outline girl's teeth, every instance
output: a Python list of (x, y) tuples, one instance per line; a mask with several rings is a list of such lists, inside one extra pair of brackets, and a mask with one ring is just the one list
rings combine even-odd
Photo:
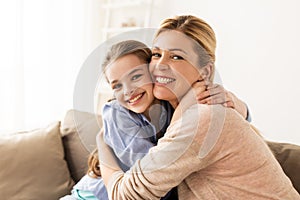
[(142, 95), (143, 94), (140, 94), (134, 98), (129, 100), (130, 103), (132, 103), (138, 100)]

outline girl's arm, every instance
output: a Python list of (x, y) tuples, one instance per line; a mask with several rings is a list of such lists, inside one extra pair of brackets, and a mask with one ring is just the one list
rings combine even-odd
[(235, 109), (243, 118), (250, 122), (251, 122), (251, 117), (247, 105), (233, 94), (232, 92), (226, 90), (222, 85), (210, 83), (207, 85), (204, 81), (200, 81), (193, 84), (193, 88), (194, 88), (197, 94), (197, 99), (199, 103), (204, 104), (212, 105), (215, 104), (222, 104), (223, 106)]

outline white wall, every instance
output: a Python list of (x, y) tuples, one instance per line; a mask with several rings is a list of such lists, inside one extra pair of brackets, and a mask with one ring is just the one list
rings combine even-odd
[[(67, 110), (73, 108), (73, 92), (75, 85), (77, 75), (84, 61), (91, 51), (99, 45), (101, 38), (101, 30), (103, 18), (103, 14), (99, 11), (102, 5), (99, 0), (79, 0), (75, 1), (71, 0), (25, 0), (11, 0), (9, 1), (0, 1), (0, 45), (0, 135), (11, 132), (42, 127), (56, 120), (62, 120)], [(92, 87), (87, 84), (87, 88)]]
[(268, 139), (278, 141), (300, 144), (300, 107), (299, 103), (300, 101), (300, 60), (298, 55), (300, 52), (300, 1), (294, 0), (278, 1), (280, 0), (260, 0), (244, 1), (236, 0), (218, 1), (200, 0), (176, 1), (172, 0), (156, 1), (156, 7), (153, 11), (152, 25), (157, 27), (161, 20), (172, 15), (187, 14), (193, 14), (205, 20), (212, 26), (216, 33), (217, 37), (217, 69), (221, 76), (224, 86), (246, 102), (250, 108), (253, 124), (262, 131), (263, 135)]
[[(250, 108), (254, 124), (260, 129), (265, 137), (271, 140), (300, 144), (300, 127), (298, 123), (300, 108), (300, 91), (298, 87), (300, 83), (300, 62), (296, 55), (300, 52), (300, 11), (300, 1), (296, 0), (254, 0), (250, 1), (230, 0), (185, 0), (152, 0), (156, 3), (152, 13), (151, 27), (158, 27), (160, 21), (169, 16), (183, 14), (192, 14), (204, 19), (214, 28), (218, 41), (216, 66), (221, 75), (224, 86), (246, 102)], [(6, 104), (3, 100), (10, 102), (22, 98), (20, 106), (15, 106), (18, 116), (32, 121), (22, 122), (33, 126), (41, 121), (47, 122), (51, 119), (55, 119), (60, 112), (65, 112), (66, 107), (72, 107), (72, 95), (75, 79), (85, 57), (96, 47), (100, 44), (100, 29), (103, 25), (104, 13), (100, 12), (102, 0), (84, 1), (79, 1), (75, 4), (65, 0), (62, 7), (59, 1), (50, 1), (46, 0), (39, 4), (27, 0), (24, 4), (22, 27), (23, 39), (24, 66), (28, 66), (28, 70), (23, 72), (22, 78), (26, 81), (24, 93), (15, 92), (18, 98), (4, 94), (7, 84), (1, 84), (2, 91), (0, 101), (3, 108)], [(6, 30), (7, 35), (13, 35), (10, 29), (5, 26), (0, 30)], [(39, 7), (33, 12), (28, 11), (33, 5)], [(1, 113), (7, 118), (8, 114), (2, 108)], [(0, 74), (5, 74), (8, 65)], [(58, 108), (56, 112), (52, 111), (53, 106)], [(25, 104), (23, 111), (18, 108)], [(62, 8), (71, 11), (67, 14)], [(48, 27), (41, 20), (46, 20)], [(4, 23), (8, 17), (3, 17), (4, 21)], [(41, 112), (46, 114), (41, 117)], [(13, 47), (18, 45), (7, 45)], [(4, 53), (8, 50), (4, 48)]]

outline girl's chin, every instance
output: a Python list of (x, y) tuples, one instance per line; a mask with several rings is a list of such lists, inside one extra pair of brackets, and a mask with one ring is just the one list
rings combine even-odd
[(136, 113), (141, 113), (145, 112), (146, 109), (144, 108), (130, 108), (130, 110)]

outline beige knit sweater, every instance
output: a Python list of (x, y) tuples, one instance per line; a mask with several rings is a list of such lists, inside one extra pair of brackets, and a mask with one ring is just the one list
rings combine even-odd
[(177, 108), (174, 115), (175, 119), (170, 125), (165, 136), (161, 138), (157, 146), (153, 147), (145, 157), (137, 162), (128, 172), (124, 173), (120, 171), (115, 173), (111, 179), (107, 188), (110, 199), (151, 199), (149, 200), (159, 199), (167, 193), (173, 187), (178, 186), (179, 200), (203, 199), (212, 200), (228, 200), (232, 199), (251, 200), (271, 200), (275, 199), (290, 200), (298, 200), (300, 197), (283, 171), (264, 141), (259, 135), (256, 130), (235, 111), (218, 105), (214, 106), (201, 105), (199, 104), (189, 105), (189, 96), (187, 95), (181, 102), (182, 106)]

